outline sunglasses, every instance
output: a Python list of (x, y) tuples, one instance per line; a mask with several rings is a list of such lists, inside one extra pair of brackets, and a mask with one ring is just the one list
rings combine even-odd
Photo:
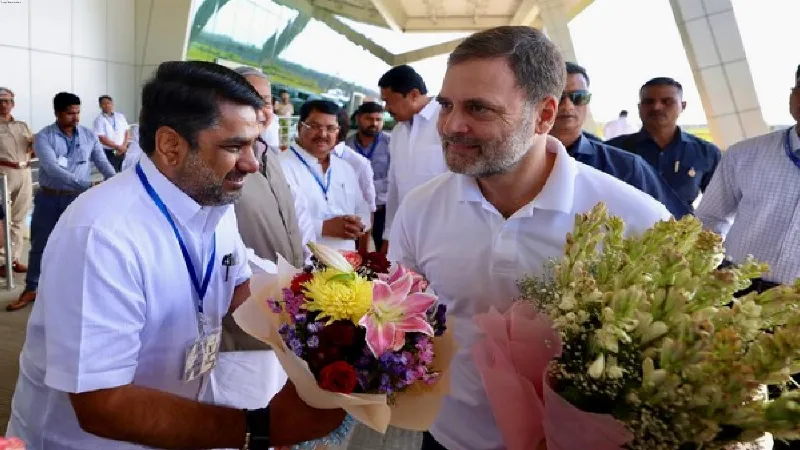
[(591, 97), (591, 93), (587, 90), (574, 90), (576, 91), (563, 92), (560, 101), (563, 102), (567, 97), (576, 106), (583, 106), (589, 104)]

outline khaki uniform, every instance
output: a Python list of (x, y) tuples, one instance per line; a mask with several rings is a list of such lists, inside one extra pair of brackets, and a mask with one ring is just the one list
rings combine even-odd
[(30, 156), (29, 151), (32, 140), (32, 134), (27, 123), (13, 119), (9, 122), (0, 122), (0, 173), (6, 174), (11, 205), (10, 209), (6, 215), (6, 220), (9, 220), (13, 261), (20, 261), (22, 256), (24, 235), (23, 226), (27, 213), (31, 210), (32, 198), (32, 177), (29, 165)]

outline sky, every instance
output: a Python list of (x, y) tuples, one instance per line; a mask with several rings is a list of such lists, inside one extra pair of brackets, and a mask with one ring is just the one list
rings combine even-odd
[[(636, 112), (638, 88), (647, 79), (657, 76), (670, 76), (683, 83), (687, 108), (679, 122), (683, 124), (704, 124), (706, 120), (668, 0), (596, 0), (569, 24), (578, 63), (586, 68), (590, 76), (593, 95), (591, 108), (595, 121), (604, 122), (615, 118), (621, 109)], [(800, 49), (789, 36), (796, 35), (796, 21), (800, 14), (800, 0), (732, 0), (764, 118), (771, 126), (793, 123), (788, 111), (788, 96), (800, 58)], [(378, 79), (389, 66), (321, 23), (313, 20), (282, 54), (280, 58), (374, 88)], [(233, 0), (207, 25), (206, 30), (228, 34), (240, 41), (261, 45), (273, 30), (281, 28), (298, 13), (267, 0)], [(393, 53), (400, 53), (461, 37), (465, 33), (430, 33), (402, 34), (372, 26), (346, 21), (355, 29)], [(423, 76), (432, 94), (441, 88), (447, 54), (411, 64)]]

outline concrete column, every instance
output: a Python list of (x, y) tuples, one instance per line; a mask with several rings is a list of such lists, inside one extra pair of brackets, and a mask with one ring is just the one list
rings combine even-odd
[(141, 87), (153, 73), (161, 62), (175, 60), (184, 60), (187, 48), (189, 32), (193, 19), (192, 14), (195, 9), (192, 0), (135, 0), (135, 54), (137, 95), (136, 100), (136, 114), (137, 118), (141, 105)]
[[(546, 34), (558, 47), (566, 61), (570, 61), (580, 64), (576, 57), (575, 51), (568, 25), (569, 19), (562, 0), (540, 0), (539, 5), (540, 9), (539, 14), (539, 18)], [(589, 110), (583, 126), (584, 129), (595, 134), (599, 132), (598, 127), (592, 116), (591, 110)]]
[(733, 8), (731, 0), (670, 0), (675, 18), (701, 99), (713, 139), (723, 149), (743, 139), (766, 133), (769, 129), (764, 121)]
[(539, 16), (543, 24), (545, 33), (557, 46), (560, 49), (565, 60), (572, 61), (577, 63), (575, 52), (568, 25), (569, 20), (563, 4), (563, 0), (541, 0), (539, 3)]

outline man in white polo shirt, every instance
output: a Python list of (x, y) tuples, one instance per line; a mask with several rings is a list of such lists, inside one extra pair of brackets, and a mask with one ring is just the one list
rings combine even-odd
[(127, 120), (123, 114), (115, 111), (113, 99), (109, 95), (104, 95), (99, 98), (99, 105), (101, 109), (101, 114), (97, 116), (93, 124), (93, 131), (102, 145), (106, 154), (107, 158), (117, 172), (121, 172), (123, 162), (126, 158), (126, 154), (131, 142), (129, 127)]
[[(385, 223), (386, 236), (390, 236), (390, 230), (397, 210), (406, 195), (413, 189), (447, 171), (446, 165), (442, 154), (442, 145), (436, 126), (440, 105), (429, 96), (424, 80), (413, 68), (407, 65), (401, 65), (392, 68), (381, 77), (378, 84), (381, 89), (381, 96), (386, 104), (386, 109), (398, 123), (393, 129), (389, 146), (391, 162), (389, 168)], [(388, 240), (385, 236), (381, 251), (386, 252), (389, 245)]]
[(519, 293), (515, 282), (524, 275), (541, 274), (549, 258), (561, 255), (567, 232), (572, 230), (576, 214), (587, 212), (599, 202), (606, 202), (611, 213), (623, 217), (629, 232), (641, 232), (659, 220), (671, 217), (665, 207), (649, 196), (619, 180), (574, 160), (559, 142), (547, 136), (555, 120), (566, 77), (565, 64), (555, 45), (541, 32), (529, 27), (499, 27), (469, 36), (450, 56), (442, 90), (437, 99), (441, 106), (438, 124), (449, 172), (410, 192), (399, 209), (391, 233), (390, 258), (421, 272), (448, 308), (448, 321), (452, 322), (460, 349), (451, 366), (452, 386), (434, 425), (423, 437), (422, 450), (499, 450), (505, 448), (483, 388), (480, 376), (471, 359), (471, 347), (479, 337), (472, 318), (494, 306), (503, 311)]
[(264, 102), (242, 76), (217, 64), (198, 62), (164, 62), (143, 89), (139, 140), (146, 155), (136, 167), (79, 196), (61, 217), (51, 235), (44, 254), (39, 294), (29, 321), (7, 435), (20, 437), (30, 450), (60, 450), (168, 448), (244, 448), (266, 450), (272, 446), (284, 446), (325, 436), (342, 422), (344, 411), (312, 409), (300, 400), (290, 383), (265, 408), (249, 411), (201, 403), (216, 356), (221, 318), (248, 297), (250, 272), (231, 203), (238, 199), (246, 175), (259, 169), (252, 148), (259, 131), (255, 112)]

